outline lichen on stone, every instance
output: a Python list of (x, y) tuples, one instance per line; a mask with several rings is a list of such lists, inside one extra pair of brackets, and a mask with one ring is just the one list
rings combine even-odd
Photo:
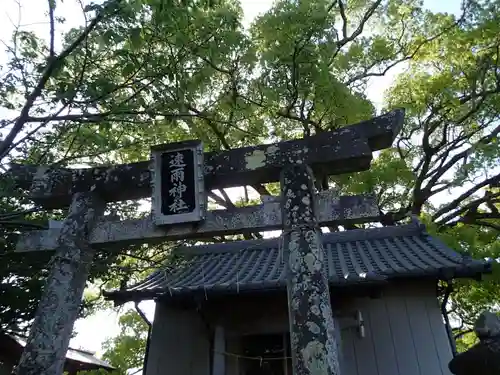
[(254, 151), (245, 155), (245, 168), (248, 170), (254, 170), (260, 168), (262, 168), (265, 164), (266, 159), (266, 155), (264, 151), (260, 150), (254, 150)]
[(313, 179), (310, 171), (306, 166), (298, 165), (293, 165), (282, 172), (281, 183), (283, 219), (285, 233), (284, 246), (285, 253), (288, 257), (287, 278), (287, 286), (289, 301), (290, 328), (294, 369), (294, 375), (339, 375), (338, 356), (338, 346), (335, 340), (335, 328), (331, 306), (327, 280), (324, 263), (325, 259), (319, 229), (315, 228), (317, 221), (314, 210), (313, 193)]

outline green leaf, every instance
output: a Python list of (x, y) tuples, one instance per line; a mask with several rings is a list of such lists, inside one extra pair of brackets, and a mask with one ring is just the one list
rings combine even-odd
[(124, 65), (122, 72), (123, 76), (127, 77), (128, 76), (132, 74), (136, 69), (136, 67), (134, 63), (130, 62)]
[(141, 28), (132, 28), (131, 31), (130, 37), (131, 43), (133, 49), (139, 49), (141, 46), (143, 42), (142, 36), (142, 32)]

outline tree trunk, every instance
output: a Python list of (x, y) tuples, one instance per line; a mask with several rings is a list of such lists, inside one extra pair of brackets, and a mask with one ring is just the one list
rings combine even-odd
[(317, 225), (314, 209), (313, 175), (311, 170), (305, 165), (298, 164), (284, 168), (281, 177), (281, 185), (282, 209), (284, 233), (284, 249), (286, 262), (288, 301), (293, 369), (293, 375), (340, 375), (339, 356), (339, 346), (336, 340), (336, 326), (332, 313), (327, 276), (320, 230)]
[(104, 212), (105, 204), (93, 193), (76, 193), (73, 197), (68, 216), (63, 223), (55, 255), (52, 259), (50, 271), (27, 343), (15, 372), (18, 375), (59, 375), (63, 373), (66, 354), (75, 321), (77, 317), (87, 279), (95, 252), (89, 245), (88, 236), (95, 223)]

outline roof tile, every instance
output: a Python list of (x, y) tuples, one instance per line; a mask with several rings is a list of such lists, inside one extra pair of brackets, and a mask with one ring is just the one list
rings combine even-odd
[[(328, 279), (333, 286), (349, 285), (354, 283), (375, 282), (407, 277), (430, 277), (438, 279), (457, 277), (470, 277), (489, 270), (489, 263), (485, 261), (475, 260), (462, 256), (425, 232), (424, 226), (412, 224), (407, 225), (346, 231), (326, 234), (322, 236), (326, 260)], [(262, 290), (286, 287), (286, 283), (283, 251), (280, 239), (269, 239), (265, 240), (244, 241), (189, 247), (178, 251), (187, 255), (189, 259), (173, 272), (158, 270), (143, 281), (125, 290), (105, 293), (107, 298), (122, 302), (151, 298), (163, 295), (184, 295), (196, 292), (212, 293), (223, 292), (238, 292), (242, 290)]]

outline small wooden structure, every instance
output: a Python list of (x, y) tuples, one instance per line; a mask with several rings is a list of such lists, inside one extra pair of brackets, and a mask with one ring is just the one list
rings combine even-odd
[[(170, 270), (158, 270), (144, 281), (125, 290), (109, 292), (105, 296), (119, 304), (129, 301), (156, 299), (156, 309), (147, 357), (145, 375), (159, 375), (167, 372), (171, 375), (232, 375), (261, 374), (292, 375), (289, 341), (289, 317), (287, 307), (286, 280), (282, 243), (282, 239), (266, 239), (177, 249), (186, 262)], [(438, 279), (450, 282), (455, 278), (475, 277), (489, 270), (488, 263), (461, 256), (427, 233), (418, 220), (406, 225), (331, 233), (322, 235), (333, 313), (340, 327), (337, 333), (341, 349), (340, 361), (341, 375), (449, 375), (448, 364), (453, 357), (451, 344), (438, 301)]]
[[(9, 334), (0, 331), (0, 375), (10, 375), (15, 365), (17, 364), (25, 346), (27, 338), (19, 335)], [(64, 371), (69, 375), (77, 375), (78, 372), (83, 371), (95, 370), (102, 369), (108, 371), (115, 370), (112, 366), (106, 362), (98, 358), (91, 352), (79, 349), (69, 348), (66, 354), (66, 358), (64, 366)]]

